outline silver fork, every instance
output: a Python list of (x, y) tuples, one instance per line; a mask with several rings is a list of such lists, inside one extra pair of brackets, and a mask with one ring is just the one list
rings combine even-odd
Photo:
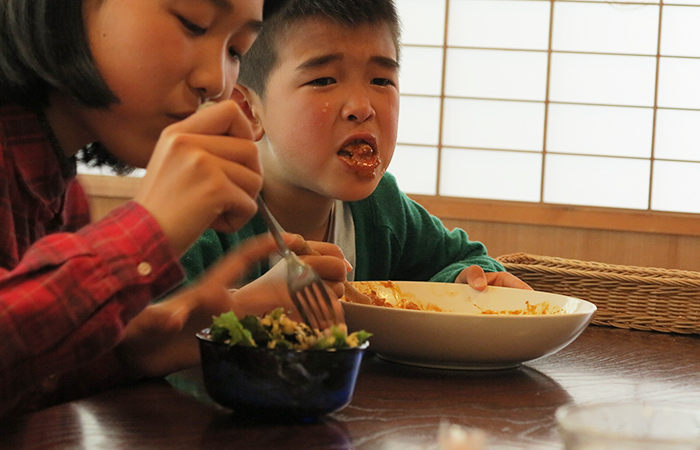
[[(275, 222), (267, 206), (262, 197), (258, 195), (257, 202), (261, 215), (274, 238), (279, 250), (287, 264), (287, 288), (294, 305), (305, 323), (312, 328), (321, 330), (331, 325), (346, 324), (337, 296), (324, 285), (322, 280), (312, 267), (302, 261), (296, 254), (292, 252), (282, 238), (281, 234), (284, 230)], [(334, 301), (338, 309), (334, 308)]]

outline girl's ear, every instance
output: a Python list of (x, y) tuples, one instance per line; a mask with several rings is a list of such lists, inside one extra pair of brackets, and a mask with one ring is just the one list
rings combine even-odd
[(253, 128), (254, 136), (255, 141), (259, 141), (263, 137), (265, 133), (263, 125), (259, 119), (255, 105), (260, 103), (260, 99), (254, 92), (242, 85), (236, 83), (231, 98), (238, 103), (239, 106), (250, 121)]

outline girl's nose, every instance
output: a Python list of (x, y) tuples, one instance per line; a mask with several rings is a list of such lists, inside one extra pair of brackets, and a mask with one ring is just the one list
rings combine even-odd
[(374, 117), (375, 111), (368, 96), (356, 92), (355, 95), (352, 95), (343, 108), (343, 117), (347, 120), (355, 122), (362, 123)]
[(231, 90), (232, 84), (227, 81), (237, 75), (237, 68), (232, 67), (227, 60), (227, 54), (219, 49), (217, 52), (210, 52), (200, 54), (197, 64), (191, 72), (189, 78), (188, 82), (191, 87), (204, 102), (213, 100), (217, 100), (225, 96), (227, 87)]

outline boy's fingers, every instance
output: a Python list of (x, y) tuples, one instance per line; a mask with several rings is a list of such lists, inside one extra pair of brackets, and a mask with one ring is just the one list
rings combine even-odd
[(308, 244), (316, 254), (326, 255), (329, 256), (333, 256), (342, 260), (345, 260), (345, 256), (341, 248), (335, 244), (324, 242), (312, 241)]
[(312, 267), (321, 278), (326, 281), (332, 281), (343, 282), (346, 278), (346, 273), (345, 260), (334, 256), (318, 255), (306, 255), (302, 257), (304, 262)]
[(321, 253), (313, 249), (309, 244), (302, 236), (298, 234), (286, 233), (285, 240), (291, 251), (300, 256), (305, 255), (320, 255)]
[(288, 234), (291, 240), (288, 244), (290, 250), (299, 256), (318, 256), (322, 255), (327, 256), (333, 256), (339, 259), (344, 264), (345, 274), (353, 270), (351, 263), (346, 258), (341, 248), (336, 245), (331, 243), (314, 241), (310, 242), (306, 241), (301, 235), (295, 234)]
[(514, 288), (528, 290), (533, 290), (528, 284), (518, 278), (514, 275), (510, 273), (504, 272), (495, 272), (486, 274), (488, 281), (489, 285)]
[(477, 290), (481, 290), (485, 289), (488, 284), (484, 270), (479, 265), (473, 265), (468, 267), (461, 272), (456, 279), (455, 282), (460, 283), (467, 283), (473, 288)]
[(346, 260), (341, 248), (335, 244), (317, 241), (306, 241), (301, 235), (295, 234), (288, 234), (291, 236), (288, 245), (291, 251), (300, 256), (305, 255), (310, 255), (317, 256), (319, 255), (334, 256), (342, 260)]

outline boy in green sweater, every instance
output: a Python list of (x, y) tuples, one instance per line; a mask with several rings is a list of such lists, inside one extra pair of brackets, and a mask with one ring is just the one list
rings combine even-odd
[[(412, 280), (468, 283), (479, 291), (490, 285), (530, 289), (525, 283), (505, 271), (499, 263), (490, 257), (481, 243), (471, 241), (462, 229), (450, 231), (435, 217), (400, 191), (393, 176), (386, 172), (396, 144), (399, 104), (398, 76), (399, 64), (399, 20), (392, 0), (291, 0), (279, 14), (266, 23), (251, 50), (244, 56), (235, 97), (252, 122), (264, 172), (263, 195), (276, 220), (288, 232), (300, 234), (307, 240), (334, 243), (341, 248), (352, 269), (346, 274), (349, 281), (384, 280)], [(208, 230), (182, 260), (189, 277), (194, 279), (229, 250), (247, 238), (267, 231), (260, 217), (256, 217), (236, 234), (226, 234)], [(271, 265), (262, 263), (252, 275), (255, 279), (265, 273)]]

